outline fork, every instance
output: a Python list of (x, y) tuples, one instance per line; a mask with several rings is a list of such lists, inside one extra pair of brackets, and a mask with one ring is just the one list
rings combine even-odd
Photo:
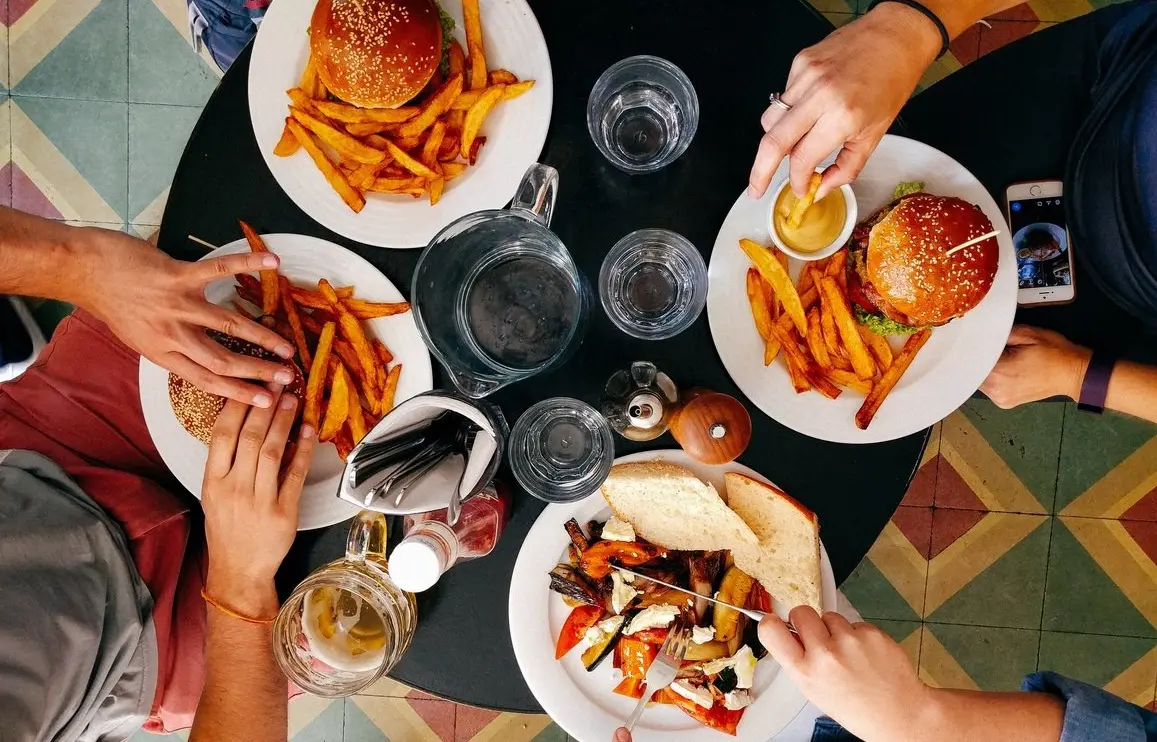
[(670, 631), (660, 651), (646, 673), (645, 681), (646, 689), (624, 726), (630, 732), (638, 721), (654, 693), (668, 686), (675, 680), (688, 647), (690, 632), (686, 624), (680, 623)]

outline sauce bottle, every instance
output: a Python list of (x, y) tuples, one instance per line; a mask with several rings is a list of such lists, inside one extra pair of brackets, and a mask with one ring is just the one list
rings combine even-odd
[(510, 493), (502, 483), (493, 482), (478, 494), (461, 505), (461, 515), (454, 526), (448, 525), (446, 509), (406, 516), (404, 520), (405, 536), (389, 557), (389, 572), (393, 580), (401, 589), (411, 592), (420, 592), (431, 588), (445, 572), (456, 564), (486, 556), (493, 551), (510, 516)]

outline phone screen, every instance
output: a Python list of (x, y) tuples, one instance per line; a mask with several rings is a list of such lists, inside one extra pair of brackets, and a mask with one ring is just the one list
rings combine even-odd
[(1018, 264), (1019, 288), (1026, 289), (1072, 285), (1072, 272), (1070, 260), (1070, 248), (1066, 226), (1063, 197), (1054, 196), (1013, 201), (1009, 202), (1010, 227), (1013, 233), (1013, 242)]

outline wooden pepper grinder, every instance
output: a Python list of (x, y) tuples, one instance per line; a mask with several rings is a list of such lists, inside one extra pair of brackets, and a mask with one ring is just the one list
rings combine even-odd
[(669, 428), (679, 445), (693, 458), (705, 464), (716, 465), (732, 461), (742, 454), (749, 444), (752, 436), (751, 419), (745, 407), (737, 399), (725, 394), (699, 389), (694, 389), (684, 393), (682, 405), (673, 416)]

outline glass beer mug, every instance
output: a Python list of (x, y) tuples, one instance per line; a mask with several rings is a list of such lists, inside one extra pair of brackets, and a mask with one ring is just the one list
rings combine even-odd
[(325, 565), (308, 576), (295, 590), (281, 608), (273, 625), (273, 644), (276, 660), (287, 677), (302, 689), (314, 695), (331, 698), (352, 695), (372, 684), (396, 664), (409, 646), (416, 627), (416, 606), (414, 596), (398, 588), (386, 572), (387, 520), (381, 513), (362, 511), (351, 524), (345, 557)]

